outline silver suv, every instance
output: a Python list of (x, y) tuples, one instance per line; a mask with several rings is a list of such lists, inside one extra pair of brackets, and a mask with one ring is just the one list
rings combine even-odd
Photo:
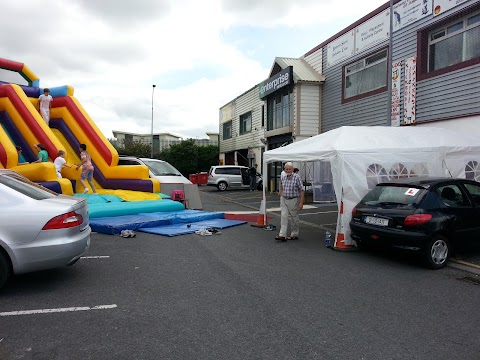
[[(228, 187), (235, 188), (249, 188), (249, 181), (248, 168), (244, 166), (230, 165), (222, 165), (220, 166), (213, 166), (210, 168), (207, 185), (210, 186), (215, 186), (221, 191), (225, 191)], [(262, 178), (260, 173), (257, 173), (257, 190), (262, 190)]]

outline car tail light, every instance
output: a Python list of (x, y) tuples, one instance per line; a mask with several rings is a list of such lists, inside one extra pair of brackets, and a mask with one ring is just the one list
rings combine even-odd
[(62, 229), (69, 228), (81, 225), (83, 222), (83, 215), (79, 214), (72, 211), (55, 217), (48, 221), (45, 225), (42, 230), (47, 230)]
[(356, 210), (355, 206), (352, 210), (352, 217), (355, 217), (356, 215)]
[(432, 215), (430, 214), (413, 214), (415, 215), (410, 215), (405, 218), (404, 223), (405, 226), (414, 226), (423, 224), (427, 222), (432, 219)]

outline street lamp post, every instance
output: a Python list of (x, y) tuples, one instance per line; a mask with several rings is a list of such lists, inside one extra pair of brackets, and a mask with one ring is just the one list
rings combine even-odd
[(156, 85), (152, 85), (152, 106), (151, 125), (151, 158), (153, 158), (154, 152), (154, 148), (153, 150), (154, 144), (154, 134), (153, 130), (154, 118), (154, 101), (153, 103), (154, 97), (154, 92)]

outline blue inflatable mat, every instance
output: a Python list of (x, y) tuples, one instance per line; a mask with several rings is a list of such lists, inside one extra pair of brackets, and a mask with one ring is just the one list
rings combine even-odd
[(150, 227), (155, 227), (172, 224), (168, 219), (158, 218), (150, 217), (152, 218), (147, 218), (141, 215), (123, 215), (125, 216), (111, 217), (95, 218), (90, 220), (90, 225), (93, 231), (98, 233), (109, 234), (119, 234), (123, 230), (137, 230), (143, 226)]
[(103, 194), (99, 194), (95, 195), (91, 194), (74, 194), (75, 197), (79, 197), (84, 198), (86, 199), (88, 204), (101, 203), (112, 203), (123, 202), (123, 200), (117, 196), (113, 195)]
[(169, 200), (145, 200), (147, 201), (126, 202), (94, 203), (88, 205), (89, 215), (90, 219), (105, 217), (115, 217), (127, 215), (136, 215), (151, 212), (176, 212), (184, 210), (184, 205), (180, 202)]
[(93, 231), (106, 234), (119, 234), (123, 230), (138, 230), (142, 228), (163, 226), (182, 223), (191, 223), (213, 219), (224, 219), (224, 213), (216, 213), (194, 210), (183, 210), (181, 211), (144, 213), (140, 214), (116, 216), (114, 217), (101, 217), (90, 219), (90, 225)]
[(196, 222), (204, 220), (213, 219), (224, 219), (224, 213), (216, 213), (197, 210), (183, 210), (185, 211), (163, 212), (158, 212), (146, 213), (138, 214), (147, 217), (159, 217), (170, 220), (170, 224)]
[(174, 236), (194, 233), (197, 230), (207, 228), (213, 228), (222, 229), (235, 226), (241, 225), (246, 223), (246, 221), (242, 221), (223, 219), (211, 219), (197, 222), (189, 223), (174, 224), (170, 225), (138, 229), (138, 231), (154, 234), (172, 237)]

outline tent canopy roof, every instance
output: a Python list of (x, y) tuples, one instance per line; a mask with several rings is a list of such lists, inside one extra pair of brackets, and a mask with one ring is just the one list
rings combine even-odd
[(264, 152), (264, 159), (266, 163), (277, 161), (311, 161), (331, 158), (339, 154), (351, 154), (394, 153), (437, 152), (452, 153), (473, 151), (480, 152), (480, 140), (476, 137), (440, 128), (415, 126), (401, 127), (375, 126), (344, 126), (286, 146)]

